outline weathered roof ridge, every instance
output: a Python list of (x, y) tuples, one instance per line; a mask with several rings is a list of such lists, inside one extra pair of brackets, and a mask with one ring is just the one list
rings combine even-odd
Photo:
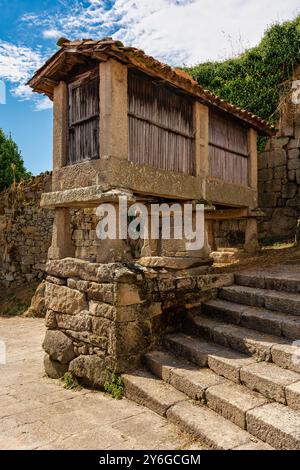
[(60, 49), (46, 61), (44, 65), (37, 71), (28, 83), (35, 91), (46, 94), (52, 99), (51, 89), (55, 84), (51, 77), (51, 73), (55, 67), (60, 61), (65, 54), (74, 54), (87, 57), (98, 60), (106, 60), (110, 57), (131, 65), (151, 75), (159, 77), (164, 80), (190, 94), (195, 96), (206, 104), (210, 104), (221, 109), (246, 122), (251, 126), (264, 133), (270, 135), (275, 132), (275, 128), (263, 119), (248, 111), (230, 103), (222, 99), (210, 91), (204, 88), (183, 70), (177, 68), (173, 68), (148, 55), (143, 51), (134, 47), (127, 47), (120, 41), (109, 38), (105, 38), (98, 40), (86, 39), (71, 41), (65, 38), (61, 38), (58, 42)]

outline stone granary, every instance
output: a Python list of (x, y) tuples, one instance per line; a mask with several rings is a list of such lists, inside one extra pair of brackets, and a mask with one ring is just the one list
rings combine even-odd
[[(190, 308), (212, 289), (232, 281), (230, 276), (217, 277), (205, 270), (210, 263), (210, 245), (214, 245), (212, 220), (247, 218), (246, 246), (252, 246), (256, 239), (257, 195), (257, 132), (271, 136), (274, 130), (263, 120), (220, 99), (200, 86), (183, 71), (169, 67), (138, 50), (108, 38), (99, 41), (87, 40), (70, 41), (66, 39), (59, 40), (60, 49), (38, 70), (29, 82), (34, 91), (46, 94), (53, 101), (54, 126), (53, 171), (52, 192), (43, 194), (41, 205), (55, 210), (53, 235), (47, 268), (48, 276), (46, 285), (47, 331), (44, 347), (46, 351), (45, 366), (49, 375), (60, 375), (67, 369), (90, 383), (101, 385), (108, 372), (122, 372), (138, 363), (141, 355), (158, 341), (165, 330), (175, 328), (184, 316), (175, 316), (178, 308)], [(113, 202), (117, 208), (119, 195), (126, 195), (130, 202), (201, 202), (205, 205), (206, 239), (202, 250), (186, 251), (182, 240), (146, 240), (142, 243), (130, 240), (98, 240), (92, 222), (72, 237), (70, 226), (70, 211), (81, 209), (94, 211), (101, 202)]]

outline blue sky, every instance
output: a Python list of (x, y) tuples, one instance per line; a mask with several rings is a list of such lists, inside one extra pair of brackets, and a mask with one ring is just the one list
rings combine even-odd
[(276, 21), (291, 19), (300, 11), (299, 0), (214, 0), (126, 0), (56, 0), (19, 0), (15, 2), (8, 0), (0, 0), (0, 79), (6, 84), (6, 104), (0, 104), (0, 126), (6, 133), (10, 132), (20, 148), (26, 167), (34, 174), (51, 169), (52, 163), (52, 104), (47, 98), (35, 94), (26, 86), (26, 82), (38, 67), (57, 49), (56, 40), (61, 36), (71, 38), (100, 38), (104, 36), (111, 36), (122, 41), (128, 45), (133, 45), (158, 58), (173, 65), (189, 65), (208, 60), (224, 59), (237, 54), (244, 49), (255, 45), (260, 39), (266, 27)]

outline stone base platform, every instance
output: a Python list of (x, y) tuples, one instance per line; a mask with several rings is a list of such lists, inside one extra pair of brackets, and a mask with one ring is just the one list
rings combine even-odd
[(45, 289), (46, 321), (47, 330), (43, 346), (46, 353), (44, 364), (47, 373), (50, 377), (57, 378), (63, 375), (67, 370), (87, 385), (101, 388), (112, 373), (122, 373), (139, 366), (142, 355), (161, 343), (164, 335), (180, 329), (187, 312), (199, 305), (203, 301), (215, 296), (219, 287), (231, 285), (233, 281), (233, 274), (213, 274), (208, 266), (176, 271), (142, 266), (136, 263), (117, 263), (99, 264), (73, 258), (67, 258), (59, 260), (50, 260), (47, 265), (47, 276)]

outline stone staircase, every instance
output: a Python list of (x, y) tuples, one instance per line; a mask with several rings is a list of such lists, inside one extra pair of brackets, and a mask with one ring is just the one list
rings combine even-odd
[(300, 264), (265, 270), (236, 273), (234, 285), (220, 289), (218, 298), (202, 304), (201, 310), (193, 310), (188, 315), (183, 332), (169, 335), (165, 338), (164, 349), (152, 351), (144, 356), (145, 369), (124, 375), (125, 391), (127, 397), (150, 408), (177, 425), (183, 430), (196, 436), (206, 447), (214, 449), (262, 449), (300, 449), (300, 346), (292, 343), (300, 337)]

